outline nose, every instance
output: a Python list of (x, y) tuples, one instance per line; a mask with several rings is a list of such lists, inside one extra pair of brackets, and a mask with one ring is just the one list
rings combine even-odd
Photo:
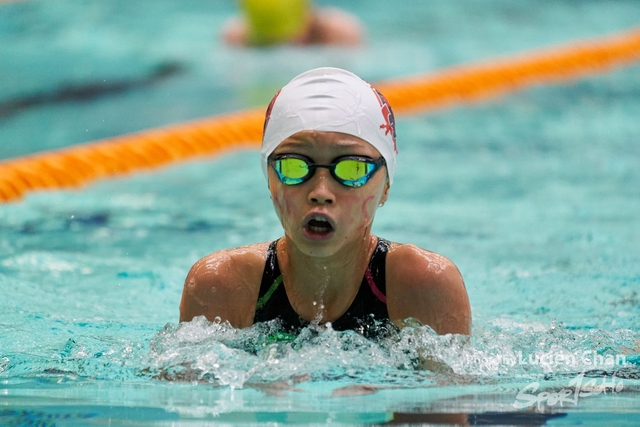
[(332, 179), (328, 170), (318, 168), (308, 184), (311, 186), (308, 195), (308, 199), (309, 203), (322, 205), (329, 204), (333, 204), (335, 200), (335, 195), (331, 189)]

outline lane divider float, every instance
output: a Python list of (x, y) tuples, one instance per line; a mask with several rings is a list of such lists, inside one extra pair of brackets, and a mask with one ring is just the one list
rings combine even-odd
[[(17, 200), (30, 191), (78, 187), (95, 180), (119, 176), (160, 167), (167, 164), (197, 157), (208, 156), (243, 147), (259, 147), (265, 108), (259, 108), (132, 134), (6, 160), (0, 162), (0, 203)], [(536, 85), (564, 82), (631, 64), (640, 60), (640, 29), (634, 29), (621, 34), (568, 44), (563, 46), (496, 61), (455, 67), (426, 75), (399, 79), (375, 84), (388, 100), (397, 114), (411, 114), (464, 103), (478, 102)]]

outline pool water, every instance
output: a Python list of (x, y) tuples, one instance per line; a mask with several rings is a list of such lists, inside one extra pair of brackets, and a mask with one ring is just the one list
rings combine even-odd
[[(389, 201), (378, 213), (373, 232), (390, 240), (413, 243), (450, 257), (463, 272), (474, 317), (472, 337), (438, 336), (418, 325), (376, 340), (317, 326), (308, 328), (293, 341), (270, 341), (265, 338), (279, 329), (275, 323), (240, 330), (201, 319), (178, 325), (178, 306), (184, 278), (193, 262), (214, 250), (278, 238), (282, 231), (271, 206), (256, 151), (239, 151), (126, 178), (100, 182), (80, 190), (30, 194), (21, 202), (0, 206), (0, 425), (115, 425), (448, 424), (464, 421), (473, 425), (632, 425), (640, 416), (640, 171), (640, 65), (562, 85), (531, 88), (487, 103), (398, 118), (399, 165)], [(0, 106), (0, 159), (267, 103), (279, 86), (304, 69), (327, 64), (348, 68), (373, 81), (438, 69), (465, 62), (504, 56), (581, 37), (592, 37), (629, 28), (640, 11), (638, 2), (506, 2), (421, 2), (403, 10), (382, 0), (333, 3), (359, 14), (369, 30), (368, 45), (360, 50), (283, 48), (237, 51), (222, 46), (215, 38), (216, 29), (234, 12), (230, 2), (214, 1), (40, 1), (0, 4)], [(126, 82), (120, 91), (104, 85), (88, 99), (64, 98), (62, 88), (85, 88), (99, 79)], [(559, 402), (552, 397), (580, 387), (584, 394)], [(155, 70), (171, 63), (167, 78), (155, 78)], [(430, 369), (421, 369), (420, 358), (434, 360)]]

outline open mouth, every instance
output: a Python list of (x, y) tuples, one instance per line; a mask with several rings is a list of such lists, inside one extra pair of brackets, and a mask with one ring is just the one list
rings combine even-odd
[(334, 228), (332, 224), (329, 219), (321, 215), (312, 215), (305, 223), (305, 230), (310, 236), (315, 237), (323, 237), (327, 236), (333, 232)]

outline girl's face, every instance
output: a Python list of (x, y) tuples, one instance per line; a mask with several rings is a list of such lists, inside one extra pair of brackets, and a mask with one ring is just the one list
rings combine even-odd
[[(338, 182), (327, 168), (317, 168), (314, 174), (309, 180), (297, 185), (286, 185), (281, 182), (273, 168), (269, 167), (269, 186), (275, 209), (284, 229), (285, 235), (300, 251), (311, 256), (325, 257), (335, 254), (342, 248), (368, 237), (376, 210), (380, 204), (386, 201), (389, 189), (386, 169), (383, 165), (362, 187), (348, 187)], [(360, 156), (378, 160), (381, 156), (376, 148), (360, 138), (339, 132), (301, 131), (283, 141), (272, 153), (271, 157), (284, 154), (295, 154), (307, 157), (317, 164), (330, 164), (338, 157), (347, 156)]]

